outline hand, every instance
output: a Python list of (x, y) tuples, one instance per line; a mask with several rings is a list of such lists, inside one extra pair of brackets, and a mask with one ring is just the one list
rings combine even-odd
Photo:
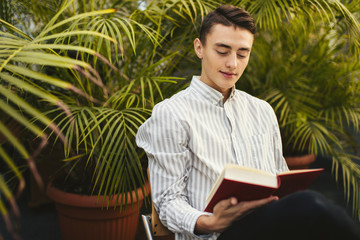
[(267, 198), (258, 200), (248, 201), (243, 201), (238, 203), (237, 199), (233, 197), (228, 199), (222, 200), (216, 204), (213, 211), (213, 215), (203, 215), (199, 217), (196, 223), (195, 229), (195, 233), (200, 234), (206, 234), (216, 232), (222, 232), (228, 227), (232, 224), (232, 222), (254, 209), (258, 208), (271, 202), (279, 199), (275, 195)]

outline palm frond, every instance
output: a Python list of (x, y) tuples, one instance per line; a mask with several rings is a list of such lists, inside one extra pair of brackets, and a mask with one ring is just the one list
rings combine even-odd
[[(346, 199), (348, 203), (352, 203), (352, 207), (353, 215), (360, 221), (360, 197), (358, 193), (360, 178), (360, 169), (359, 165), (360, 157), (348, 154), (343, 154), (341, 155), (337, 155), (333, 156), (332, 160), (333, 164), (333, 172), (337, 181), (340, 182), (341, 180), (344, 187), (344, 192)], [(342, 174), (342, 179), (339, 178)], [(341, 175), (338, 174), (341, 173)]]
[[(105, 108), (80, 108), (76, 107), (72, 109), (72, 118), (76, 120), (69, 124), (69, 121), (62, 120), (58, 123), (62, 131), (67, 133), (69, 143), (73, 143), (72, 137), (74, 132), (79, 132), (78, 140), (74, 142), (79, 145), (76, 149), (83, 149), (87, 154), (87, 163), (92, 162), (96, 164), (87, 166), (92, 168), (93, 176), (92, 191), (99, 190), (99, 194), (111, 196), (117, 195), (118, 197), (129, 190), (133, 190), (137, 188), (138, 184), (135, 179), (144, 181), (144, 177), (136, 149), (136, 145), (134, 141), (136, 130), (145, 120), (144, 109), (140, 108), (132, 108), (120, 110)], [(119, 172), (125, 171), (129, 174), (121, 175), (121, 178), (117, 178)], [(71, 162), (74, 157), (70, 156), (65, 161)], [(59, 115), (64, 115), (61, 111)]]
[[(2, 175), (0, 175), (0, 192), (4, 197), (7, 201), (8, 202), (4, 202), (2, 197), (0, 200), (0, 213), (2, 214), (7, 230), (12, 233), (13, 237), (15, 238), (19, 238), (18, 234), (14, 231), (13, 230), (13, 226), (12, 221), (13, 217), (10, 216), (7, 210), (9, 204), (12, 210), (12, 214), (14, 214), (15, 218), (15, 219), (19, 219), (20, 215), (20, 212), (18, 208), (16, 203), (15, 198), (12, 193)], [(0, 154), (4, 152), (0, 151)], [(0, 148), (1, 149), (1, 145)]]
[(350, 37), (351, 35), (350, 45), (354, 45), (353, 50), (355, 54), (359, 53), (360, 47), (360, 26), (359, 22), (356, 18), (342, 2), (338, 0), (331, 1), (321, 0), (292, 1), (284, 0), (267, 1), (259, 0), (254, 1), (246, 0), (240, 1), (232, 1), (233, 4), (241, 6), (248, 10), (255, 18), (258, 28), (265, 30), (272, 30), (281, 29), (281, 26), (290, 22), (299, 17), (303, 16), (313, 24), (318, 24), (318, 21), (314, 20), (314, 17), (320, 17), (325, 25), (332, 24), (337, 25), (338, 19), (340, 17), (347, 27)]

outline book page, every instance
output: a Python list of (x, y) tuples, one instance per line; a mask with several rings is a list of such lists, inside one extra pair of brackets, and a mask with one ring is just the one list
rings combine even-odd
[(230, 164), (229, 164), (225, 166), (225, 171), (224, 178), (236, 181), (240, 181), (252, 184), (266, 186), (274, 188), (278, 187), (278, 180), (277, 176), (267, 172), (260, 170), (252, 168), (246, 167)]

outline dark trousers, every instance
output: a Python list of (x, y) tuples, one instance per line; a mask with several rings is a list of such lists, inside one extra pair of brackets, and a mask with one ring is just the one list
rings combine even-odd
[(274, 239), (278, 240), (283, 239), (300, 240), (320, 239), (360, 240), (360, 226), (340, 207), (332, 203), (320, 194), (312, 191), (302, 191), (287, 196), (258, 209), (237, 221), (219, 236), (218, 240), (226, 240), (237, 239), (241, 240)]

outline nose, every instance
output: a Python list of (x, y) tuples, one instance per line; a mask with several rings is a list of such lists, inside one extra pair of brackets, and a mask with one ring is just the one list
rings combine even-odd
[(237, 54), (236, 52), (231, 52), (233, 53), (229, 54), (226, 62), (226, 67), (231, 68), (229, 69), (233, 69), (236, 68), (238, 63)]

